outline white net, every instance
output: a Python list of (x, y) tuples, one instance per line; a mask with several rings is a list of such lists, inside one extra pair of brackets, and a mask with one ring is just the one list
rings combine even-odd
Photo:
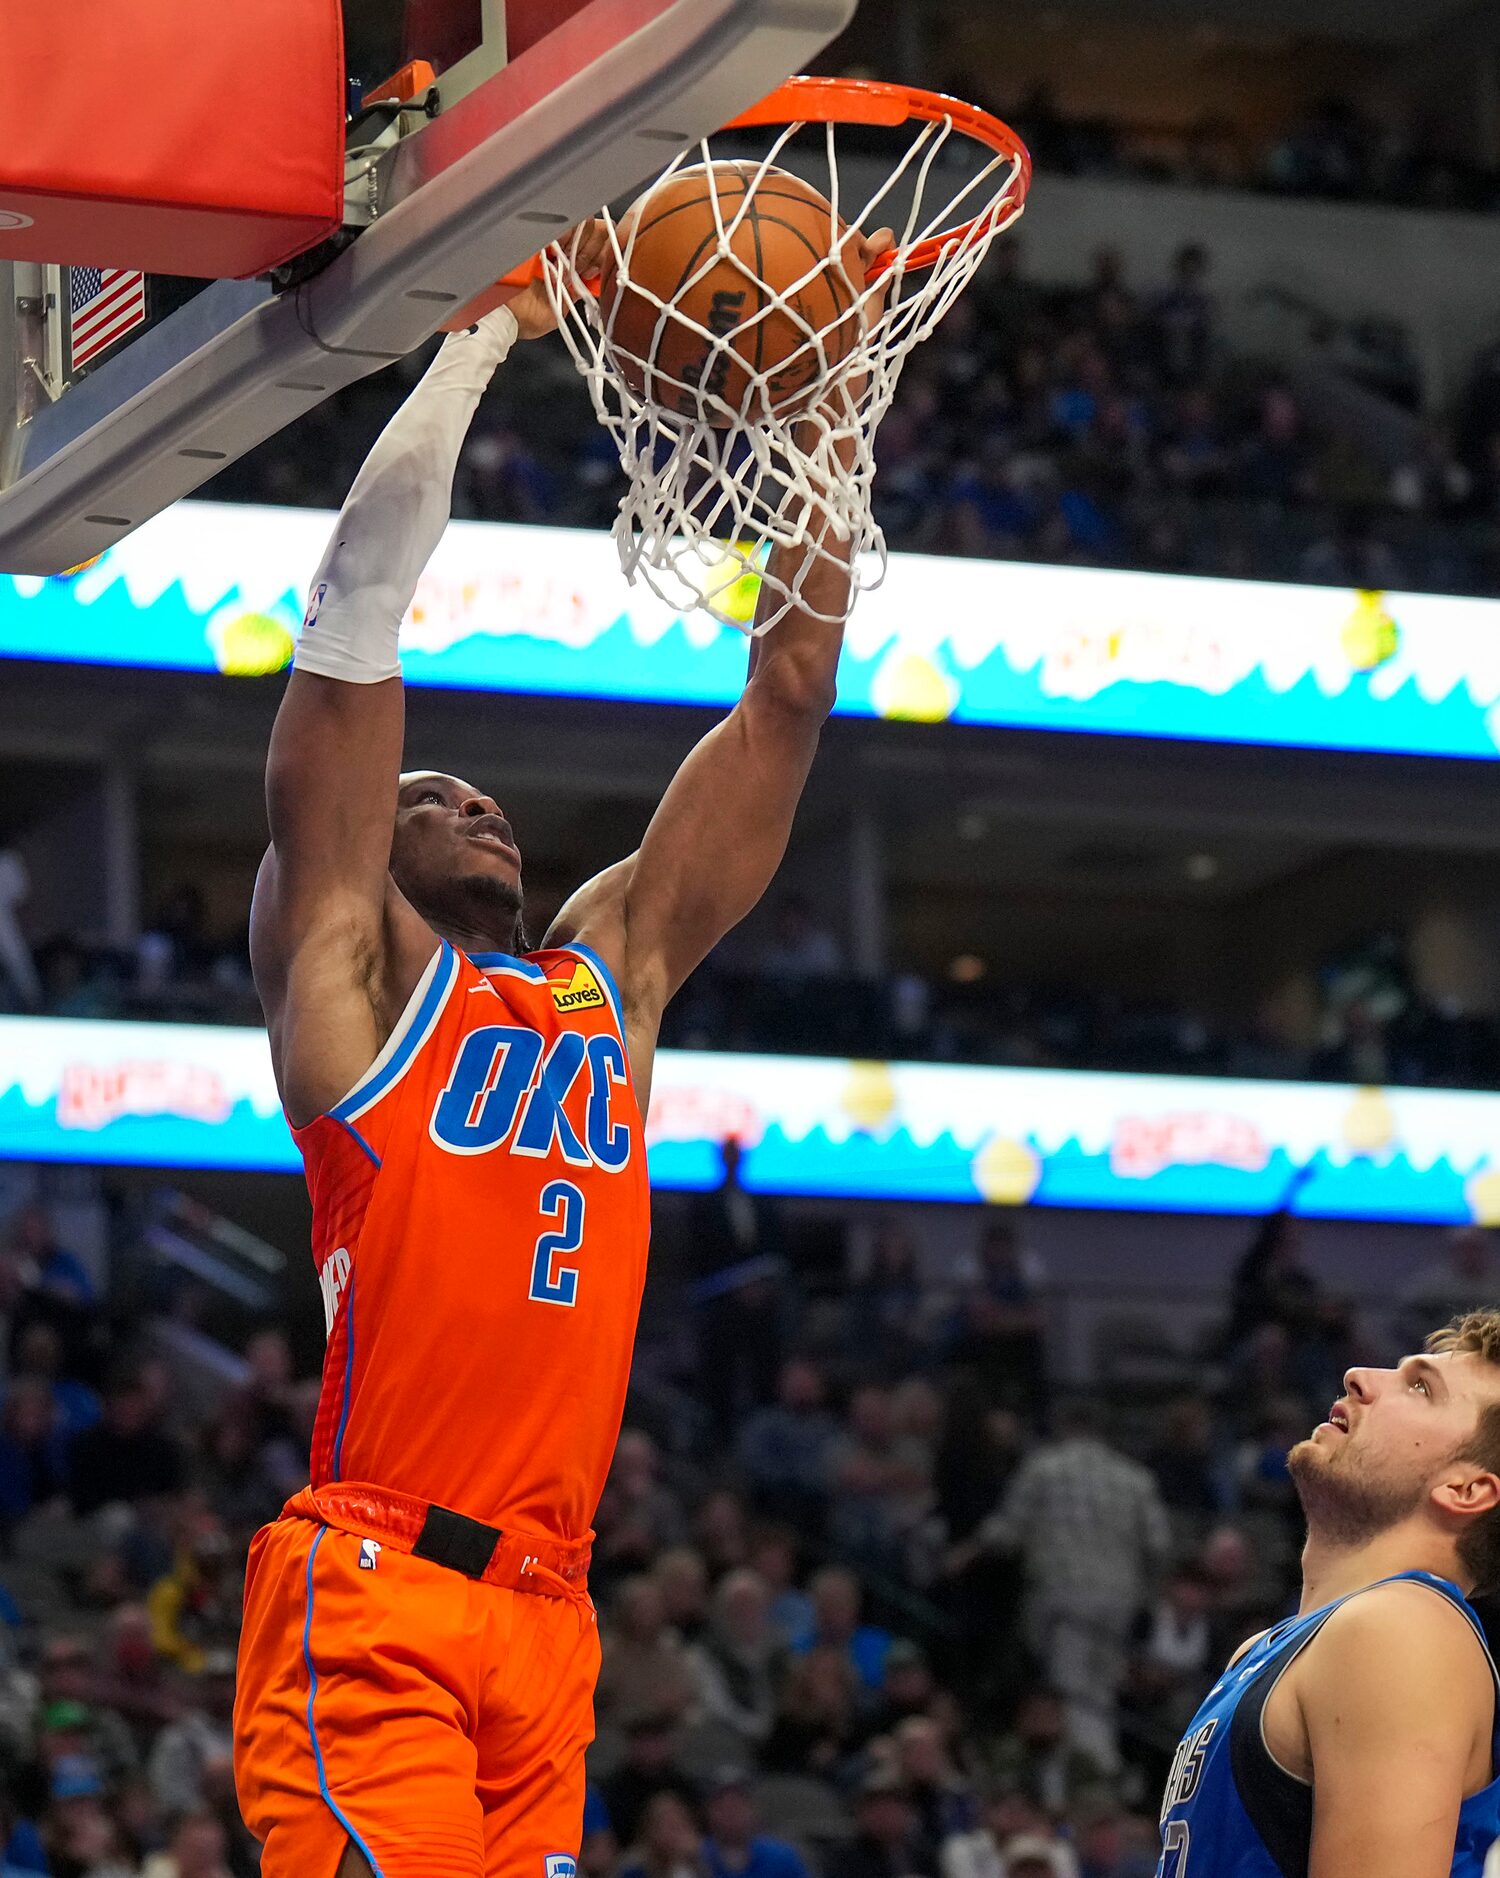
[[(796, 607), (829, 619), (844, 617), (844, 583), (813, 579), (819, 564), (849, 569), (849, 598), (884, 578), (887, 548), (871, 509), (876, 430), (892, 402), (904, 360), (933, 331), (1000, 233), (1020, 214), (1024, 199), (1023, 156), (982, 146), (945, 116), (906, 134), (904, 152), (873, 188), (857, 187), (853, 211), (841, 197), (843, 177), (870, 168), (870, 157), (839, 160), (837, 122), (810, 127), (826, 173), (797, 169), (831, 204), (827, 251), (795, 281), (768, 289), (754, 315), (724, 331), (691, 318), (678, 302), (726, 258), (757, 191), (807, 125), (787, 124), (757, 164), (718, 165), (707, 141), (684, 153), (622, 219), (605, 216), (616, 285), (597, 298), (580, 279), (570, 254), (555, 246), (544, 255), (545, 277), (567, 346), (589, 387), (596, 414), (613, 439), (629, 486), (613, 526), (622, 567), (680, 613), (698, 609), (758, 635)], [(698, 266), (668, 302), (630, 271), (639, 231), (653, 198), (697, 164), (703, 164), (715, 229)], [(870, 282), (848, 278), (849, 228), (867, 236), (886, 224), (896, 229), (895, 251)], [(796, 352), (755, 370), (752, 328), (773, 318), (792, 322)], [(647, 357), (628, 348), (614, 330), (622, 307), (633, 300), (637, 333), (642, 298), (656, 311)], [(806, 289), (836, 269), (845, 291), (821, 296), (834, 311), (824, 326), (809, 322)], [(692, 381), (663, 367), (662, 352), (681, 356), (684, 326), (694, 335)], [(734, 175), (734, 190), (721, 198), (718, 177)], [(736, 396), (732, 404), (710, 387), (727, 383)], [(785, 385), (813, 386), (790, 401)]]

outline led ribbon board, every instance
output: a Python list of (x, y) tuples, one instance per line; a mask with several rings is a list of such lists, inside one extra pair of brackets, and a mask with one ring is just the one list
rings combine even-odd
[[(838, 711), (857, 716), (1493, 760), (1500, 748), (1500, 601), (897, 555), (884, 586), (863, 596), (852, 619), (840, 675)], [(700, 614), (682, 618), (621, 578), (610, 539), (590, 532), (459, 521), (451, 525), (422, 582), (402, 639), (404, 673), (411, 684), (726, 707), (740, 694), (747, 656), (741, 634)], [(277, 671), (289, 660), (310, 574), (320, 559), (333, 519), (320, 511), (181, 502), (79, 572), (50, 579), (0, 575), (0, 656), (252, 675)], [(754, 581), (743, 582), (737, 606), (747, 619), (755, 607)]]
[[(1500, 1224), (1500, 1093), (879, 1062), (668, 1050), (658, 1057), (648, 1131), (651, 1176), (662, 1189), (703, 1189), (719, 1179), (718, 1143), (733, 1134), (747, 1146), (746, 1184), (758, 1191), (877, 1199), (1259, 1214), (1279, 1206), (1297, 1169), (1311, 1170), (1295, 1204), (1306, 1216)], [(264, 1033), (250, 1028), (0, 1017), (0, 1159), (297, 1172), (301, 1165), (279, 1107)]]

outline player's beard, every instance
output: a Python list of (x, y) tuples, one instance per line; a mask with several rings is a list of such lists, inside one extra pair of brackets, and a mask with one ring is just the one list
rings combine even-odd
[(1309, 1535), (1344, 1548), (1359, 1545), (1386, 1531), (1416, 1512), (1426, 1497), (1426, 1481), (1383, 1479), (1368, 1465), (1369, 1457), (1346, 1436), (1341, 1446), (1330, 1450), (1310, 1438), (1295, 1445), (1288, 1455), (1288, 1466), (1308, 1523)]
[(457, 884), (466, 915), (479, 918), (486, 926), (498, 926), (508, 919), (511, 924), (511, 937), (502, 949), (516, 955), (530, 951), (530, 941), (525, 927), (523, 895), (517, 886), (492, 874), (480, 873), (461, 877)]

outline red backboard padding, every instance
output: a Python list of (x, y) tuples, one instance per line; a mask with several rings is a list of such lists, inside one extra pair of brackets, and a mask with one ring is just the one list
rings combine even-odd
[(342, 220), (344, 82), (340, 0), (73, 0), (64, 8), (44, 0), (0, 0), (10, 129), (0, 144), (0, 259), (103, 265), (211, 278), (252, 276), (291, 258), (332, 232)]
[(507, 57), (513, 60), (575, 14), (581, 11), (589, 0), (506, 0)]

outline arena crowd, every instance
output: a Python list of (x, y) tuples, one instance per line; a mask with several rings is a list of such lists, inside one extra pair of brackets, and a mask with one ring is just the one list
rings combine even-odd
[[(721, 948), (694, 977), (666, 1015), (661, 1038), (670, 1046), (1050, 1067), (1466, 1088), (1500, 1087), (1500, 1034), (1487, 1018), (1437, 1003), (1422, 993), (1400, 930), (1377, 930), (1327, 956), (1298, 1001), (1270, 998), (1239, 1020), (1159, 999), (1123, 997), (1069, 981), (997, 983), (981, 961), (960, 955), (944, 978), (901, 967), (873, 979), (853, 971), (844, 942), (817, 904), (790, 892), (777, 902), (762, 943)], [(264, 1020), (250, 977), (246, 929), (226, 934), (212, 930), (202, 895), (186, 884), (165, 896), (134, 948), (87, 945), (64, 933), (29, 948), (16, 929), (10, 951), (0, 944), (0, 1009), (63, 1017), (258, 1024)]]
[[(1480, 1231), (1435, 1238), (1391, 1325), (1367, 1326), (1310, 1268), (1291, 1218), (1264, 1221), (1241, 1258), (1218, 1326), (1188, 1362), (1110, 1379), (1107, 1424), (1094, 1397), (1059, 1390), (1046, 1336), (1045, 1268), (1009, 1215), (985, 1216), (966, 1262), (936, 1287), (899, 1217), (877, 1231), (867, 1262), (813, 1299), (780, 1256), (774, 1207), (736, 1205), (732, 1176), (694, 1211), (686, 1279), (649, 1317), (620, 1446), (599, 1515), (591, 1582), (605, 1641), (583, 1867), (594, 1878), (1147, 1878), (1155, 1867), (1155, 1807), (1181, 1724), (1236, 1643), (1289, 1608), (1300, 1530), (1285, 1455), (1339, 1391), (1343, 1368), (1495, 1294), (1500, 1262)], [(123, 1295), (100, 1295), (41, 1207), (27, 1206), (0, 1235), (0, 1818), (6, 1878), (249, 1878), (257, 1857), (234, 1808), (229, 1729), (241, 1578), (247, 1539), (304, 1480), (317, 1382), (298, 1374), (281, 1330), (251, 1333), (211, 1409), (187, 1400)]]
[[(1500, 513), (1500, 352), (1480, 355), (1451, 416), (1430, 409), (1409, 335), (1375, 319), (1348, 325), (1328, 361), (1405, 416), (1398, 447), (1343, 417), (1314, 419), (1292, 379), (1264, 360), (1237, 353), (1225, 336), (1212, 251), (1186, 243), (1163, 279), (1136, 279), (1120, 251), (1101, 249), (1084, 285), (1038, 280), (1028, 266), (1023, 234), (1000, 240), (971, 289), (906, 366), (897, 405), (881, 429), (875, 510), (895, 550), (1451, 592), (1492, 592), (1496, 575), (1493, 522)], [(620, 491), (618, 464), (572, 365), (560, 348), (540, 346), (519, 351), (476, 418), (458, 472), (453, 513), (467, 518), (608, 528)], [(389, 373), (349, 388), (302, 419), (295, 450), (267, 446), (223, 471), (203, 492), (212, 497), (336, 508), (390, 410), (426, 359), (422, 353)]]

